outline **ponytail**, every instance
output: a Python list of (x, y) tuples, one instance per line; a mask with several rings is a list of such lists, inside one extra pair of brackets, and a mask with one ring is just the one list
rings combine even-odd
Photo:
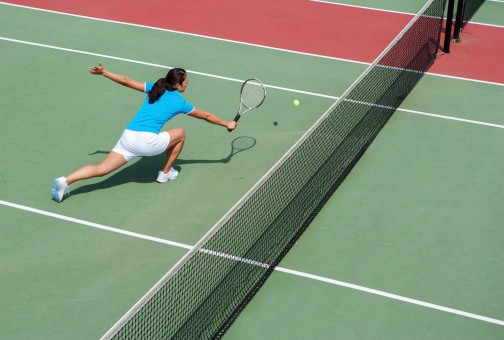
[(149, 92), (149, 103), (152, 104), (156, 101), (164, 94), (166, 87), (166, 83), (165, 78), (161, 78), (157, 80), (157, 81)]
[(186, 75), (186, 70), (179, 68), (172, 68), (167, 74), (165, 78), (161, 78), (157, 80), (157, 81), (149, 92), (149, 103), (152, 104), (158, 100), (164, 93), (166, 91), (174, 91), (176, 84), (181, 84), (184, 82)]

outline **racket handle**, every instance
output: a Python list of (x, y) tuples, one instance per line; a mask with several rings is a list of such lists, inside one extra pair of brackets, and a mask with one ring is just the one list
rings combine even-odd
[[(234, 121), (237, 122), (241, 116), (239, 113), (235, 116)], [(228, 129), (227, 128), (228, 132), (232, 132), (234, 130)]]

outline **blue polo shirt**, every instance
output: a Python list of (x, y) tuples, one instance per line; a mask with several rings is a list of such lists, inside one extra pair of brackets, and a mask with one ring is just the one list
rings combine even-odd
[[(166, 91), (157, 101), (152, 104), (149, 103), (149, 97), (147, 96), (142, 106), (132, 120), (127, 126), (126, 129), (138, 131), (152, 132), (158, 134), (165, 123), (179, 113), (189, 114), (196, 108), (191, 104), (185, 101), (177, 90), (173, 91)], [(145, 83), (145, 88), (144, 92), (148, 94), (154, 84), (152, 83)]]

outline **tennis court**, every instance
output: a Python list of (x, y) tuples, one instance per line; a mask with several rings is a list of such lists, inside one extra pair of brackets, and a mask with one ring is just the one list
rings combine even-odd
[[(70, 2), (22, 0), (0, 3), (0, 51), (3, 107), (0, 212), (1, 339), (99, 339), (251, 189), (349, 87), (424, 5), (425, 1), (357, 0), (336, 3), (309, 1), (262, 1), (245, 5), (220, 0), (218, 12), (205, 2), (189, 1), (174, 6), (179, 18), (135, 6), (128, 0), (116, 2), (78, 1)], [(501, 248), (504, 241), (504, 156), (504, 73), (499, 63), (504, 53), (497, 37), (504, 37), (504, 2), (486, 1), (462, 33), (462, 42), (451, 46), (451, 53), (440, 56), (374, 140), (372, 144), (287, 255), (223, 337), (229, 339), (499, 339), (504, 338), (504, 255)], [(58, 204), (49, 196), (52, 180), (84, 165), (99, 163), (111, 149), (145, 97), (88, 72), (88, 67), (100, 63), (113, 72), (149, 83), (165, 75), (169, 67), (183, 67), (189, 72), (189, 86), (183, 97), (195, 106), (229, 120), (236, 114), (241, 81), (254, 76), (266, 83), (268, 94), (264, 105), (243, 117), (234, 132), (179, 115), (166, 125), (185, 128), (188, 138), (175, 167), (180, 173), (179, 179), (162, 185), (154, 181), (165, 156), (136, 159), (111, 175), (76, 183), (70, 187), (70, 197)], [(270, 5), (260, 28), (253, 32), (239, 25), (241, 5), (252, 11)], [(298, 18), (308, 10), (328, 16), (343, 15), (347, 21), (325, 22), (318, 27), (312, 15), (287, 27), (289, 16)], [(243, 152), (233, 148), (237, 141), (246, 142)], [(342, 32), (339, 26), (355, 29), (352, 35)], [(198, 23), (186, 19), (200, 14)]]

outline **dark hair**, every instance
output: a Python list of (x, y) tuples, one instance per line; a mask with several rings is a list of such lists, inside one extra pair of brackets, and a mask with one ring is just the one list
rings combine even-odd
[(174, 91), (176, 84), (182, 84), (185, 79), (186, 75), (186, 70), (179, 68), (172, 68), (167, 74), (165, 78), (161, 78), (157, 80), (157, 81), (149, 92), (149, 103), (152, 104), (155, 102), (164, 94), (165, 90), (170, 91)]

